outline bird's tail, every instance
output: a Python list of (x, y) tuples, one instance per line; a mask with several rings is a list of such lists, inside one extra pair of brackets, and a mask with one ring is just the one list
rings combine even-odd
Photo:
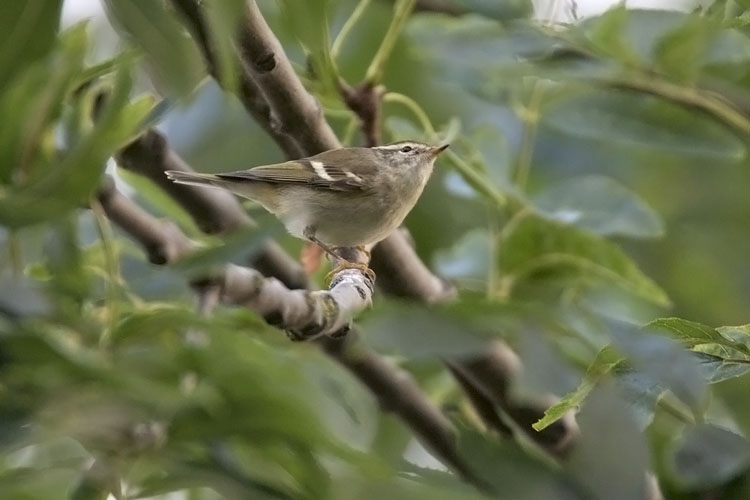
[(169, 170), (164, 172), (169, 179), (176, 183), (189, 185), (215, 187), (216, 188), (228, 189), (228, 182), (213, 174), (180, 171), (174, 170)]

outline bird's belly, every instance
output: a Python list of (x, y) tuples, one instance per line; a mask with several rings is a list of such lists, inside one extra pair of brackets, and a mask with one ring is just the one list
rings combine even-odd
[[(310, 206), (309, 202), (303, 207), (295, 198), (291, 199), (283, 217), (286, 226), (290, 233), (303, 239), (306, 227), (313, 227), (315, 237), (324, 243), (333, 246), (350, 247), (375, 243), (385, 238), (401, 224), (409, 210), (395, 210), (389, 200), (373, 200), (372, 198), (350, 197), (347, 201), (345, 193), (334, 193), (337, 198), (335, 203), (325, 199), (319, 206)], [(338, 209), (333, 211), (330, 207), (335, 204)]]

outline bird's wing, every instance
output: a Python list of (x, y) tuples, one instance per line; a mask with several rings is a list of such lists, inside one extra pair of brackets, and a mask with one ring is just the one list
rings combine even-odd
[(308, 159), (296, 160), (283, 163), (257, 167), (244, 171), (216, 174), (221, 179), (239, 181), (243, 180), (267, 182), (274, 184), (297, 184), (340, 191), (366, 190), (370, 187), (361, 176), (343, 170), (322, 161), (316, 157)]

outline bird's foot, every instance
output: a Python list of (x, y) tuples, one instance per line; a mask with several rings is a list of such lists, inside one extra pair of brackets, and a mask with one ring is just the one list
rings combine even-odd
[(338, 266), (326, 275), (325, 280), (326, 284), (330, 285), (334, 277), (337, 273), (346, 269), (356, 269), (360, 271), (373, 283), (375, 282), (376, 276), (374, 272), (366, 265), (361, 263), (357, 263), (341, 260)]

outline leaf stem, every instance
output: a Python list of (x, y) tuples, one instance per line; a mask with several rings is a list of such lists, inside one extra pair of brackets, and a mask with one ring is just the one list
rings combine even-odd
[(417, 0), (397, 0), (394, 6), (394, 15), (388, 29), (378, 50), (372, 60), (366, 72), (364, 82), (374, 85), (381, 81), (385, 66), (395, 46), (395, 44)]
[(528, 103), (517, 108), (517, 112), (524, 123), (523, 134), (518, 156), (514, 179), (515, 183), (522, 192), (525, 190), (532, 164), (534, 144), (538, 127), (539, 117), (539, 110), (543, 93), (541, 82), (533, 82)]
[(344, 24), (333, 42), (330, 52), (330, 57), (334, 60), (338, 58), (344, 41), (350, 32), (362, 16), (371, 3), (371, 0), (361, 0)]
[(654, 95), (678, 103), (694, 107), (714, 116), (743, 135), (750, 134), (750, 120), (722, 97), (712, 93), (694, 88), (682, 86), (637, 73), (633, 73), (625, 77), (606, 79), (601, 80), (602, 83), (611, 87), (639, 91)]

